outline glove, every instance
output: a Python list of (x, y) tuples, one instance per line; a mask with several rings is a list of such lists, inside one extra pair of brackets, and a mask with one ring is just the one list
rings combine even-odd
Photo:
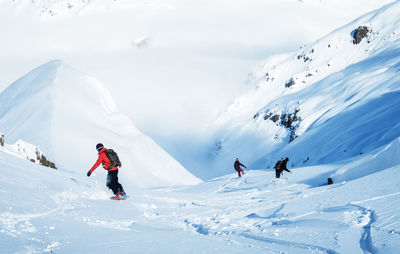
[(92, 172), (89, 170), (87, 173), (88, 178), (90, 176)]
[(292, 171), (290, 170), (291, 175), (292, 173)]

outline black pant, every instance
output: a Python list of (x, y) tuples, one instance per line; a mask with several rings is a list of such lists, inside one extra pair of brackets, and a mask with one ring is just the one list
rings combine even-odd
[(122, 186), (118, 181), (118, 170), (113, 170), (115, 171), (109, 171), (107, 175), (107, 180), (106, 184), (108, 188), (109, 188), (113, 191), (114, 195), (117, 195), (118, 193), (119, 192), (123, 194), (125, 194), (124, 190)]
[(281, 170), (277, 170), (276, 168), (275, 172), (276, 170), (276, 178), (280, 178), (280, 176), (282, 172)]

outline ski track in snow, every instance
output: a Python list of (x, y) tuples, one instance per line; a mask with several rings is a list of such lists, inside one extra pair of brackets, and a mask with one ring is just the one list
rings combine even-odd
[(35, 218), (45, 217), (50, 215), (54, 213), (60, 209), (54, 209), (47, 212), (35, 214), (14, 214), (10, 212), (0, 213), (0, 223), (2, 226), (0, 232), (11, 236), (16, 237), (26, 232), (34, 233), (37, 231), (31, 220)]
[[(270, 198), (267, 200), (261, 197), (266, 193), (270, 193), (271, 190), (263, 190), (258, 186), (249, 186), (249, 179), (229, 178), (215, 192), (225, 197), (224, 202), (221, 202), (221, 207), (202, 205), (211, 208), (203, 213), (197, 213), (192, 215), (184, 214), (184, 228), (202, 235), (216, 235), (223, 236), (236, 235), (270, 244), (279, 245), (288, 247), (328, 253), (340, 253), (334, 249), (309, 243), (305, 243), (285, 240), (264, 236), (266, 232), (273, 231), (275, 227), (284, 227), (291, 224), (302, 223), (320, 223), (326, 220), (327, 225), (332, 224), (329, 214), (334, 214), (343, 218), (345, 222), (339, 221), (336, 223), (341, 223), (344, 231), (350, 231), (352, 235), (359, 234), (359, 244), (360, 248), (363, 253), (377, 253), (377, 249), (373, 244), (371, 229), (373, 223), (378, 219), (375, 211), (357, 204), (364, 202), (382, 199), (398, 195), (399, 193), (390, 194), (351, 203), (341, 206), (326, 207), (318, 210), (313, 210), (300, 214), (284, 211), (288, 202), (293, 201), (296, 197), (305, 198), (324, 192), (321, 188), (305, 188), (297, 184), (288, 184), (283, 181), (279, 182), (272, 180), (270, 184), (264, 185), (264, 188), (277, 188), (271, 191), (274, 192), (279, 191), (281, 193), (276, 199)], [(207, 197), (215, 201), (204, 201), (213, 204), (219, 203), (221, 198), (216, 195)], [(271, 213), (264, 215), (259, 215), (261, 204), (265, 205), (266, 210), (271, 210)], [(325, 216), (322, 220), (311, 218), (321, 214)], [(333, 240), (335, 246), (341, 245), (337, 237)], [(243, 214), (245, 206), (246, 212), (255, 209), (259, 211), (251, 213)], [(331, 186), (326, 186), (322, 188), (334, 188)], [(339, 230), (336, 234), (341, 234)], [(338, 184), (340, 187), (344, 184)]]
[(255, 240), (273, 244), (280, 245), (288, 246), (312, 251), (316, 251), (315, 250), (330, 254), (339, 254), (336, 251), (319, 246), (308, 244), (300, 243), (289, 241), (279, 240), (271, 238), (262, 237), (250, 234), (244, 233), (240, 234), (247, 238), (249, 238)]
[(364, 218), (367, 218), (367, 224), (363, 226), (363, 232), (360, 239), (360, 246), (364, 253), (370, 253), (374, 254), (378, 252), (376, 248), (373, 246), (372, 239), (371, 230), (371, 226), (376, 220), (376, 216), (374, 211), (370, 209), (368, 209), (364, 207), (352, 204), (352, 205), (360, 210), (364, 216)]
[[(223, 178), (185, 189), (165, 191), (161, 189), (131, 194), (131, 199), (124, 201), (110, 201), (108, 193), (99, 191), (92, 184), (88, 187), (77, 179), (68, 177), (63, 180), (86, 189), (79, 194), (72, 188), (50, 194), (51, 205), (47, 203), (47, 211), (40, 213), (17, 213), (11, 210), (0, 214), (0, 233), (15, 238), (26, 239), (26, 247), (38, 252), (54, 252), (68, 247), (72, 241), (58, 239), (50, 236), (55, 230), (63, 227), (60, 221), (76, 224), (80, 227), (100, 231), (123, 232), (129, 237), (151, 230), (160, 233), (173, 234), (178, 231), (191, 233), (195, 237), (215, 238), (223, 242), (228, 246), (232, 245), (259, 253), (309, 253), (342, 253), (349, 246), (359, 246), (358, 250), (364, 253), (378, 253), (378, 249), (373, 238), (372, 229), (392, 237), (399, 238), (400, 233), (395, 230), (382, 229), (373, 225), (378, 219), (378, 213), (367, 204), (371, 202), (380, 202), (400, 196), (400, 192), (389, 193), (365, 198), (355, 197), (352, 201), (341, 204), (341, 199), (332, 206), (321, 197), (330, 197), (332, 191), (338, 191), (348, 185), (342, 183), (332, 186), (315, 187), (299, 183), (293, 183), (285, 179), (275, 180), (272, 173), (256, 171), (246, 173), (243, 178), (231, 177)], [(123, 239), (119, 240), (102, 241), (100, 245), (106, 248), (121, 246), (130, 246), (129, 240)], [(114, 208), (110, 204), (116, 205), (120, 212), (115, 215)]]

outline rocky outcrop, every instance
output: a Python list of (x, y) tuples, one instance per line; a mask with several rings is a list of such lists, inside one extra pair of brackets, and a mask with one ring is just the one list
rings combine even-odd
[(353, 36), (353, 44), (355, 45), (359, 44), (362, 40), (368, 36), (368, 33), (370, 33), (370, 29), (366, 26), (360, 26), (352, 32)]
[[(301, 109), (297, 108), (292, 112), (286, 112), (284, 111), (279, 114), (278, 113), (274, 113), (267, 109), (264, 113), (263, 119), (272, 121), (272, 122), (289, 130), (290, 136), (289, 138), (289, 142), (291, 142), (297, 137), (296, 133), (297, 127), (298, 127), (301, 120), (301, 119), (298, 114), (300, 110)], [(253, 118), (256, 119), (260, 116), (260, 112), (256, 113)]]
[(292, 78), (286, 82), (285, 85), (286, 88), (290, 88), (291, 86), (295, 85), (295, 82), (293, 78)]
[[(56, 167), (54, 162), (49, 161), (43, 153), (42, 153), (37, 149), (36, 148), (36, 152), (37, 160), (42, 166), (49, 167), (55, 169), (57, 169), (57, 167)], [(31, 161), (32, 161), (34, 162), (35, 161), (31, 159)]]
[(307, 52), (303, 51), (301, 54), (297, 55), (297, 59), (299, 60), (303, 60), (305, 62), (312, 61), (312, 56), (310, 56), (316, 52), (314, 51), (316, 50), (312, 49)]
[(38, 163), (43, 166), (48, 167), (55, 169), (57, 169), (55, 163), (47, 159), (45, 155), (41, 152), (37, 146), (33, 145), (22, 140), (18, 140), (15, 144), (5, 144), (5, 139), (4, 135), (0, 132), (0, 146), (5, 148), (2, 149), (13, 155), (20, 158), (23, 158), (34, 163)]
[(296, 110), (292, 113), (284, 113), (281, 115), (280, 122), (281, 126), (283, 126), (289, 130), (290, 131), (290, 135), (289, 142), (292, 142), (297, 136), (295, 132), (301, 119), (300, 118), (298, 115), (300, 109), (294, 109)]

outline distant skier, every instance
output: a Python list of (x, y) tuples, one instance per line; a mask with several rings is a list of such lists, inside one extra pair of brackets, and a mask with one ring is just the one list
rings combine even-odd
[(104, 148), (103, 144), (100, 143), (96, 145), (96, 149), (98, 152), (98, 158), (96, 162), (91, 169), (87, 173), (88, 178), (94, 170), (102, 163), (103, 168), (108, 171), (106, 184), (108, 188), (109, 188), (113, 191), (114, 195), (113, 199), (119, 199), (126, 198), (126, 195), (122, 186), (118, 181), (118, 168), (122, 166), (116, 153), (112, 149), (108, 149)]
[(234, 167), (237, 172), (238, 172), (238, 176), (241, 177), (241, 173), (244, 174), (244, 172), (242, 168), (239, 167), (242, 166), (246, 168), (248, 168), (245, 165), (241, 164), (238, 158), (236, 158), (236, 160), (234, 164)]
[(289, 160), (289, 158), (284, 158), (286, 159), (282, 159), (278, 161), (277, 162), (274, 167), (276, 172), (276, 178), (280, 178), (280, 176), (284, 170), (290, 173), (292, 173), (292, 171), (288, 170), (287, 167), (287, 163)]

